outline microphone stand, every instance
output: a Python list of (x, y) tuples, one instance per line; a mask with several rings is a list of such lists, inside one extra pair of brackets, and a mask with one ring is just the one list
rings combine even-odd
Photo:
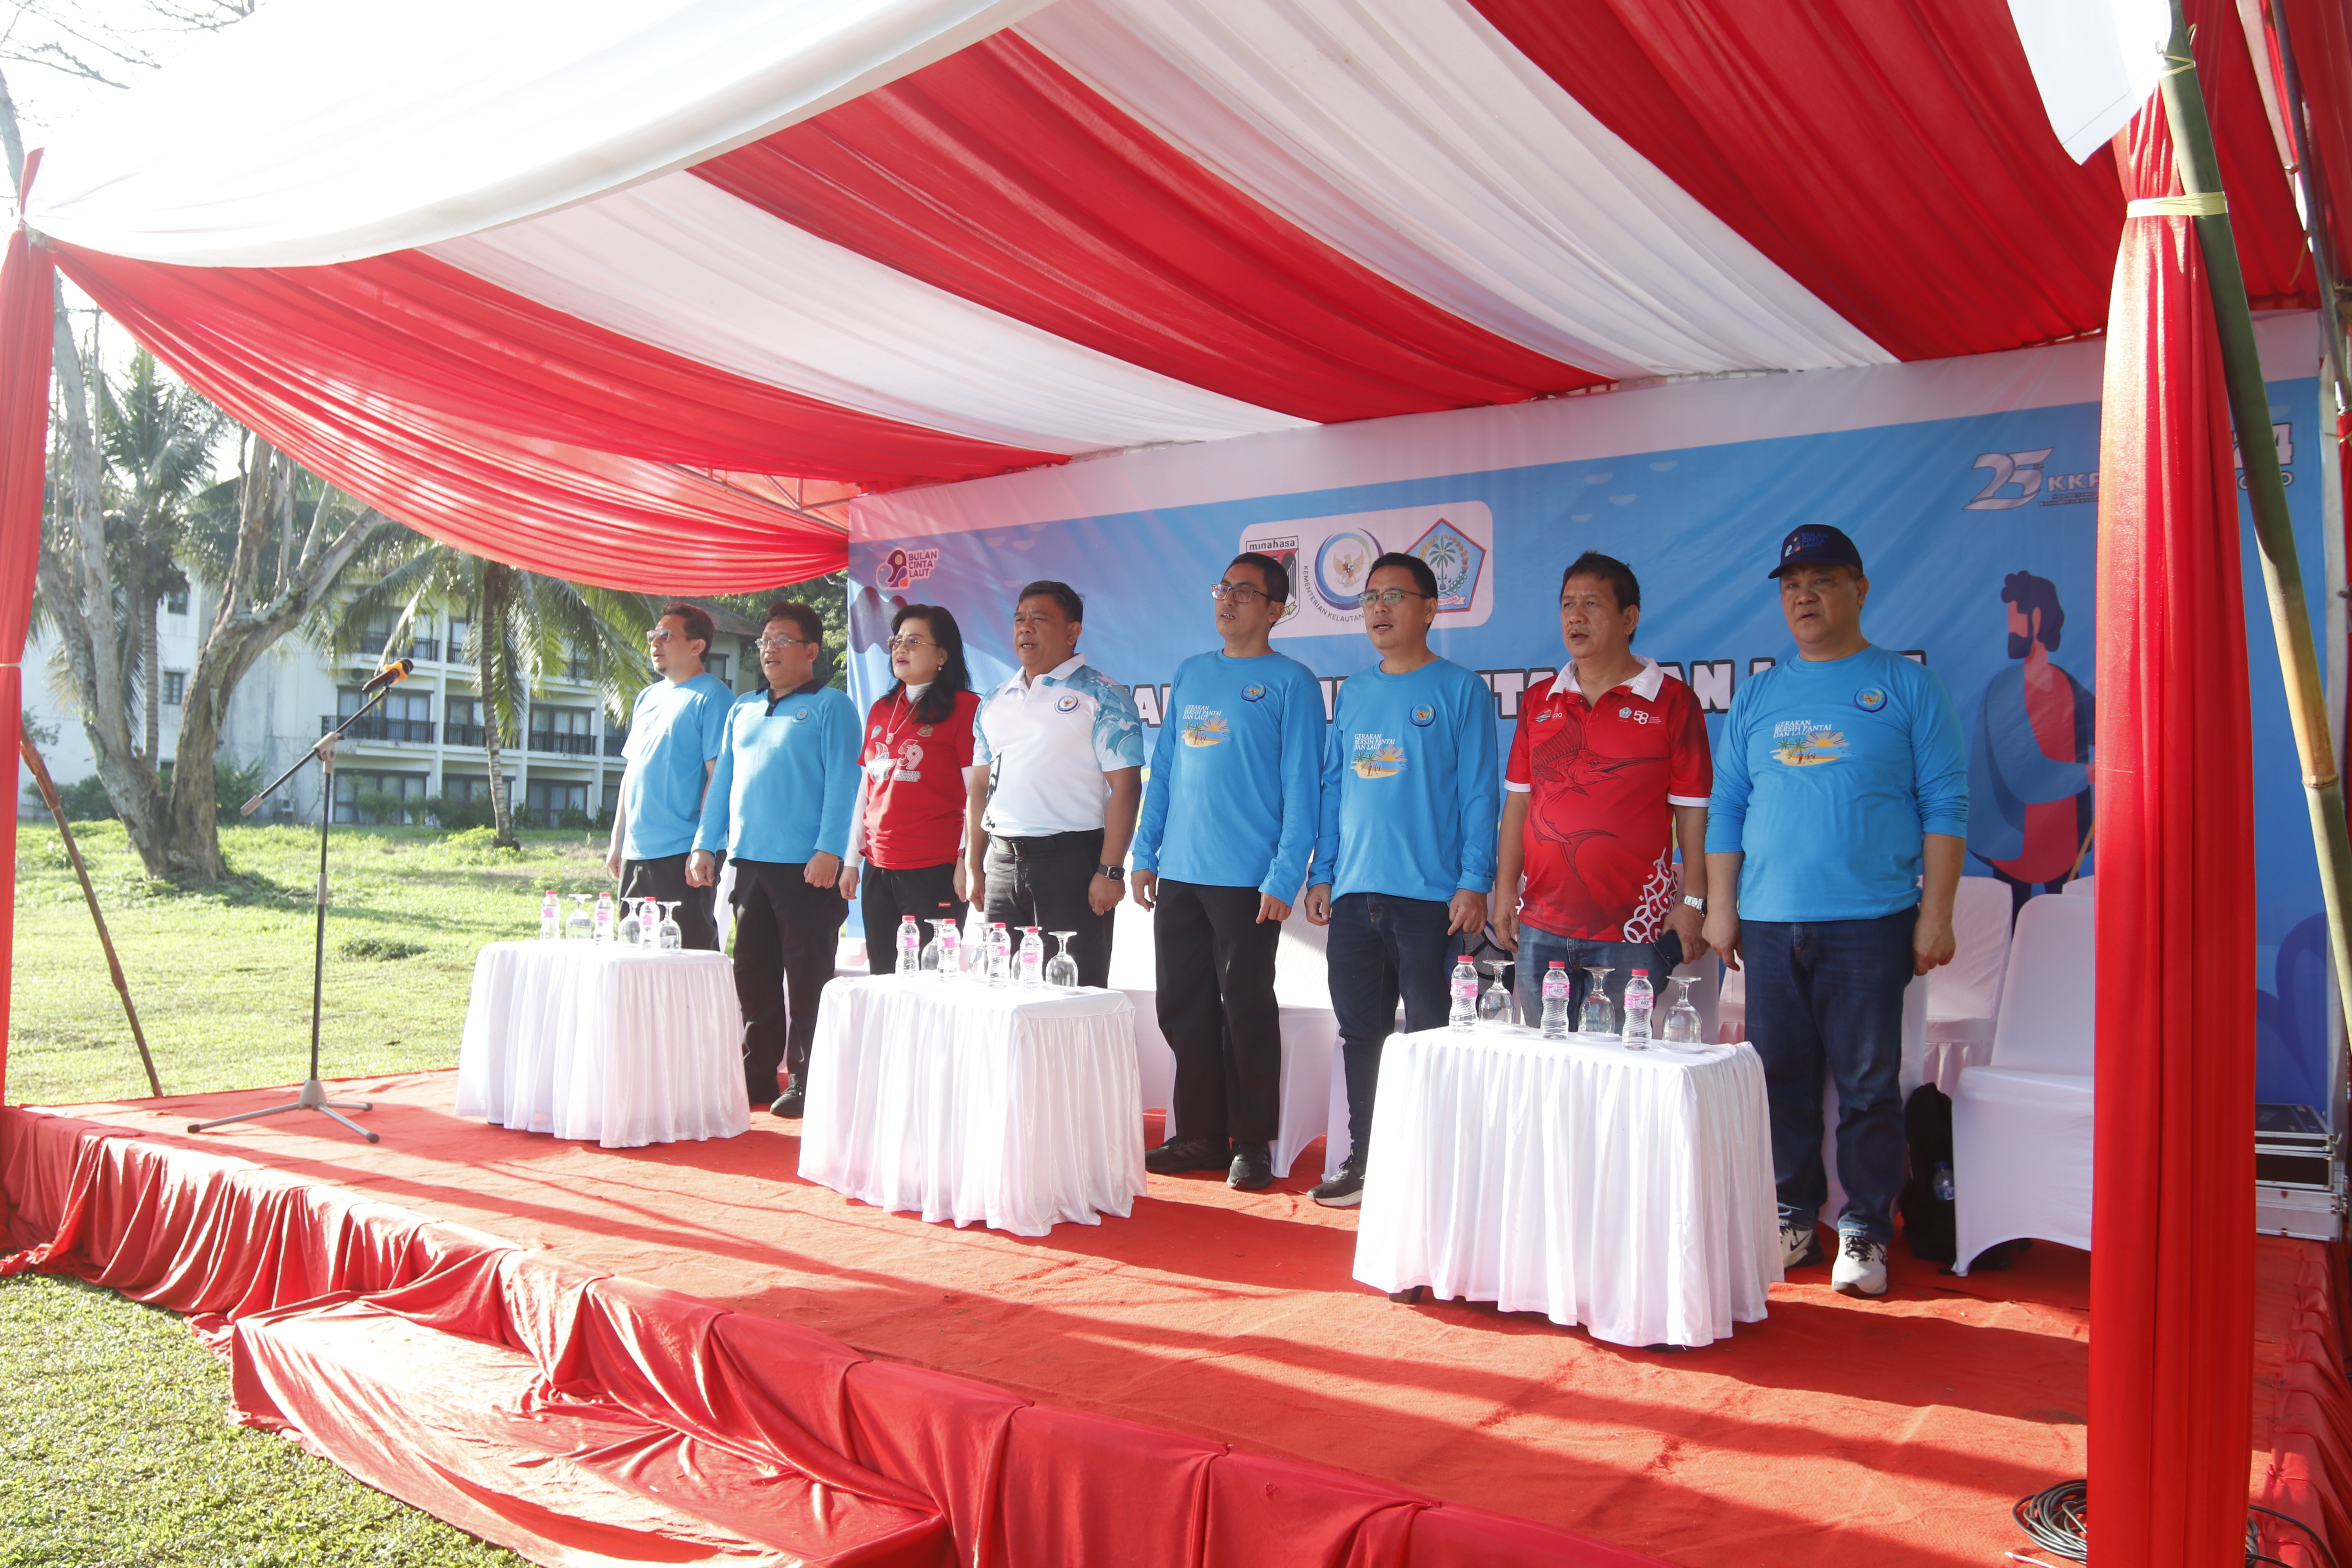
[(385, 682), (361, 708), (341, 721), (272, 782), (242, 805), (239, 815), (247, 817), (315, 757), (321, 766), (320, 868), (315, 891), (316, 917), (312, 1010), (309, 1073), (295, 1101), (189, 1124), (186, 1131), (192, 1133), (235, 1122), (257, 1120), (296, 1110), (317, 1110), (373, 1144), (380, 1142), (379, 1135), (341, 1114), (344, 1110), (370, 1110), (372, 1102), (329, 1100), (320, 1076), (324, 940), (327, 908), (329, 837), (333, 808), (332, 793), (335, 747), (344, 731), (381, 703), (400, 677)]

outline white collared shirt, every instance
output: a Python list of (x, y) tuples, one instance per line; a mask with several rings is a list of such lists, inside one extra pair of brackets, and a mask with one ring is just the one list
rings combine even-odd
[(1145, 749), (1139, 716), (1129, 690), (1075, 656), (1030, 682), (1019, 672), (983, 696), (974, 721), (974, 761), (990, 767), (990, 801), (982, 820), (988, 831), (1000, 837), (1026, 837), (1102, 828), (1108, 792), (1106, 772), (1144, 765)]

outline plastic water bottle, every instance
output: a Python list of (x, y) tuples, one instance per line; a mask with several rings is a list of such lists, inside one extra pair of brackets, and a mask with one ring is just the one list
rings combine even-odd
[(1472, 1030), (1476, 1025), (1479, 987), (1476, 967), (1470, 956), (1465, 953), (1458, 961), (1453, 971), (1450, 987), (1452, 1002), (1449, 1013), (1449, 1026), (1455, 1030)]
[(920, 954), (923, 943), (919, 929), (913, 915), (903, 916), (897, 935), (897, 973), (902, 976), (918, 973), (920, 967)]
[(646, 952), (662, 952), (661, 932), (662, 917), (660, 900), (648, 897), (638, 900), (636, 906), (639, 924), (639, 946)]
[(1563, 961), (1551, 961), (1541, 983), (1542, 1009), (1540, 1026), (1542, 1035), (1547, 1037), (1564, 1037), (1570, 1033), (1570, 980)]
[(1024, 934), (1017, 954), (1018, 985), (1024, 990), (1042, 988), (1045, 960), (1044, 946), (1039, 927), (1023, 927)]
[(1623, 1014), (1622, 1037), (1628, 1048), (1645, 1049), (1653, 1036), (1652, 1026), (1654, 996), (1646, 968), (1634, 968), (1626, 984), (1622, 1005)]
[(951, 922), (942, 922), (940, 928), (937, 975), (940, 981), (950, 981), (961, 978), (962, 971), (961, 939), (956, 926)]
[(1011, 942), (1006, 922), (992, 922), (988, 930), (984, 952), (983, 980), (990, 987), (1008, 984), (1011, 980)]
[(600, 943), (609, 944), (614, 938), (614, 903), (613, 895), (608, 892), (600, 895), (595, 905), (593, 931), (594, 940)]
[(540, 939), (543, 941), (561, 940), (561, 900), (557, 890), (548, 889), (543, 895), (540, 925)]
[(1943, 1202), (1954, 1202), (1956, 1189), (1952, 1163), (1947, 1160), (1934, 1163), (1931, 1179), (1931, 1186), (1934, 1196)]

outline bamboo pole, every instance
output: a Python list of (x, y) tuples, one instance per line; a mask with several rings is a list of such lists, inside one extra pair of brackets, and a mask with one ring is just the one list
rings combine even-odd
[(20, 731), (20, 753), (31, 771), (39, 792), (52, 812), (92, 916), (115, 989), (120, 996), (153, 1096), (163, 1097), (160, 1080), (93, 886), (57, 791), (44, 762), (31, 737)]
[[(2339, 1000), (2352, 997), (2352, 943), (2347, 943), (2347, 908), (2352, 906), (2352, 846), (2321, 677), (2252, 317), (2181, 0), (2172, 0), (2173, 28), (2160, 85), (2181, 180), (2207, 266), (2228, 392), (2292, 726), (2299, 756), (2322, 886), (2330, 950)], [(2330, 1066), (2330, 1126), (2340, 1123), (2346, 1090), (2344, 1054), (2336, 1051)]]

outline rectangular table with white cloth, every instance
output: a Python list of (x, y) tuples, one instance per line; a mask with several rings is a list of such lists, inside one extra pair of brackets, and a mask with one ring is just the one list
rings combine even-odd
[(1754, 1049), (1743, 1044), (1629, 1049), (1613, 1038), (1576, 1036), (1549, 1039), (1522, 1026), (1399, 1034), (1385, 1044), (1354, 1266), (1355, 1279), (1392, 1294), (1427, 1286), (1442, 1298), (1495, 1301), (1502, 1311), (1535, 1310), (1614, 1344), (1706, 1345), (1766, 1316), (1767, 1287), (1782, 1277), (1763, 1073)]
[(1145, 1188), (1141, 1098), (1133, 1037), (1133, 1006), (1120, 992), (1097, 989), (1028, 990), (891, 975), (835, 981), (825, 988), (818, 1019), (802, 1125), (800, 1174), (846, 1195), (885, 1209), (1034, 1237), (1066, 1220), (1095, 1225), (1104, 1212), (1125, 1217)]
[(730, 961), (718, 952), (657, 952), (578, 940), (489, 942), (478, 957), (461, 1047), (455, 1113), (499, 1125), (618, 1148), (739, 1135), (751, 1126), (741, 1064), (741, 1019)]

